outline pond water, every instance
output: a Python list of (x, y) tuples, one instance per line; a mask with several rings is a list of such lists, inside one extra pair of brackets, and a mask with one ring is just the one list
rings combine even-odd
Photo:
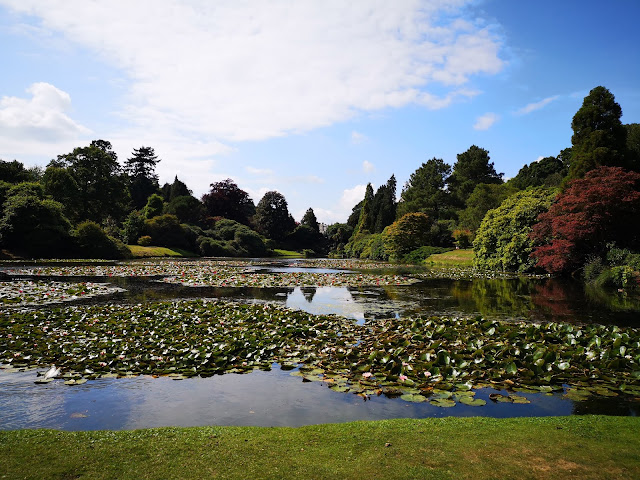
[[(492, 402), (488, 396), (496, 390), (485, 388), (477, 391), (476, 398), (488, 401), (485, 406), (475, 407), (458, 404), (451, 408), (442, 408), (426, 403), (417, 404), (381, 395), (366, 400), (357, 395), (334, 392), (321, 382), (306, 382), (275, 365), (271, 371), (255, 371), (249, 374), (230, 374), (176, 381), (165, 377), (155, 378), (144, 376), (131, 378), (91, 380), (82, 385), (67, 387), (60, 379), (45, 385), (35, 385), (36, 373), (33, 369), (21, 372), (0, 370), (0, 429), (51, 428), (70, 430), (109, 429), (129, 429), (162, 426), (229, 425), (292, 426), (321, 423), (412, 417), (417, 418), (440, 416), (489, 416), (494, 417), (590, 414), (637, 415), (640, 409), (637, 402), (612, 398), (575, 402), (562, 397), (562, 393), (548, 394), (519, 394), (530, 400), (529, 404), (508, 404)], [(363, 323), (381, 318), (392, 318), (417, 312), (439, 314), (479, 315), (487, 318), (584, 323), (602, 323), (637, 326), (640, 308), (636, 299), (617, 294), (604, 295), (600, 292), (587, 290), (579, 283), (545, 278), (487, 279), (459, 280), (430, 278), (409, 286), (363, 287), (216, 288), (206, 287), (188, 287), (163, 283), (153, 278), (55, 277), (56, 280), (108, 281), (127, 290), (104, 299), (92, 298), (89, 302), (108, 302), (141, 303), (160, 300), (211, 297), (247, 302), (274, 302), (314, 314), (337, 314)], [(331, 268), (304, 269), (283, 260), (275, 266), (260, 266), (252, 269), (267, 274), (274, 272), (298, 272), (335, 273), (339, 271)]]

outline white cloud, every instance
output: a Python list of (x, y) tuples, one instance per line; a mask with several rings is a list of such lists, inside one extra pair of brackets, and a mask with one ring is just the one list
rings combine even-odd
[(531, 103), (520, 109), (515, 112), (516, 115), (525, 115), (537, 110), (541, 109), (550, 103), (558, 99), (559, 95), (548, 97), (538, 102)]
[(351, 143), (355, 145), (360, 144), (366, 141), (367, 139), (366, 135), (356, 131), (352, 131), (351, 134)]
[(319, 222), (330, 224), (338, 222), (342, 223), (346, 222), (354, 206), (364, 199), (366, 189), (366, 185), (357, 185), (349, 189), (343, 191), (339, 201), (327, 209), (319, 207), (313, 207), (316, 216)]
[(365, 173), (371, 173), (375, 171), (375, 166), (371, 163), (369, 161), (365, 160), (364, 162), (363, 160), (362, 168)]
[(89, 49), (116, 67), (122, 69), (131, 81), (122, 115), (141, 129), (186, 132), (221, 141), (257, 140), (304, 131), (346, 120), (362, 112), (415, 104), (434, 109), (447, 107), (454, 100), (478, 94), (467, 86), (475, 74), (496, 74), (504, 65), (498, 54), (502, 43), (489, 29), (460, 19), (469, 0), (396, 0), (298, 2), (276, 0), (270, 2), (187, 0), (119, 0), (105, 1), (69, 0), (0, 0), (0, 4), (31, 17), (39, 17), (43, 23), (34, 31), (61, 32), (64, 39)]
[(489, 112), (477, 118), (477, 119), (473, 127), (476, 130), (488, 130), (495, 123), (500, 119), (499, 115)]
[(3, 96), (0, 100), (0, 139), (3, 143), (2, 150), (6, 148), (4, 144), (4, 140), (53, 143), (85, 136), (91, 133), (89, 129), (73, 121), (66, 113), (71, 109), (71, 98), (69, 94), (48, 83), (41, 82), (32, 84), (26, 91), (32, 97), (23, 98)]

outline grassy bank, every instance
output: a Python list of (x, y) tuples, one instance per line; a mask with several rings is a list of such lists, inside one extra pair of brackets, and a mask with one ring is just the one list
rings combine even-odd
[(565, 479), (640, 478), (640, 417), (588, 417), (563, 417), (498, 419), (484, 418), (407, 419), (373, 422), (361, 422), (292, 428), (225, 427), (171, 428), (112, 432), (0, 431), (0, 478), (66, 479), (84, 478), (99, 479), (276, 478), (360, 479), (367, 478), (475, 479), (499, 478), (536, 479), (559, 478)]
[(473, 266), (474, 253), (472, 249), (459, 249), (439, 254), (435, 254), (428, 257), (425, 261), (425, 265), (430, 266), (444, 266), (448, 267), (463, 266)]
[(196, 257), (196, 255), (191, 252), (177, 248), (173, 248), (149, 246), (131, 245), (126, 245), (131, 252), (134, 258), (164, 257)]
[(273, 250), (275, 257), (294, 258), (302, 258), (303, 254), (299, 252), (287, 250), (279, 249), (275, 249)]

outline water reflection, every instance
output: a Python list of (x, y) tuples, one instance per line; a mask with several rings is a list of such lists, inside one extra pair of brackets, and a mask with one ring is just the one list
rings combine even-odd
[(481, 416), (498, 417), (563, 415), (589, 413), (628, 415), (638, 413), (628, 402), (614, 401), (592, 402), (586, 406), (564, 399), (560, 395), (524, 394), (532, 403), (525, 405), (494, 403), (488, 397), (497, 390), (481, 388), (475, 396), (488, 402), (484, 407), (472, 407), (459, 404), (452, 408), (441, 408), (425, 403), (417, 404), (379, 396), (366, 401), (357, 395), (334, 392), (321, 383), (306, 383), (275, 367), (269, 372), (258, 371), (243, 375), (235, 374), (175, 381), (168, 378), (141, 377), (118, 379), (100, 379), (78, 386), (69, 387), (58, 381), (45, 385), (34, 385), (35, 372), (0, 372), (0, 429), (34, 428), (52, 428), (68, 430), (127, 429), (167, 426), (229, 425), (292, 426), (362, 420), (374, 420), (394, 418), (419, 418), (453, 416)]

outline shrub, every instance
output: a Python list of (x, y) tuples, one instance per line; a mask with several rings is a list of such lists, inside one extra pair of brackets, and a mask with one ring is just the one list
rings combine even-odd
[(472, 232), (468, 229), (457, 229), (453, 231), (452, 236), (454, 240), (456, 245), (460, 248), (465, 249), (470, 247), (472, 243), (473, 236)]
[(530, 256), (534, 246), (533, 240), (529, 235), (540, 214), (547, 211), (555, 196), (555, 190), (547, 189), (538, 187), (519, 192), (505, 199), (499, 208), (488, 211), (477, 232), (473, 245), (475, 256), (475, 266), (482, 269), (525, 272), (533, 268), (535, 262)]
[(141, 246), (150, 246), (152, 241), (152, 237), (147, 235), (145, 235), (140, 237), (139, 237), (137, 241), (137, 244)]
[(85, 258), (94, 258), (117, 259), (126, 257), (125, 250), (128, 251), (124, 245), (112, 237), (108, 236), (98, 224), (92, 221), (86, 221), (79, 224), (74, 231), (74, 237), (77, 247), (79, 255)]
[(425, 213), (408, 213), (392, 224), (385, 228), (383, 232), (383, 238), (386, 252), (391, 259), (400, 258), (411, 251), (421, 246), (430, 245), (432, 238), (432, 230), (433, 222)]
[(178, 220), (174, 215), (167, 214), (158, 216), (151, 219), (145, 220), (144, 225), (143, 233), (152, 237), (153, 243), (157, 246), (173, 247), (188, 248), (188, 242), (186, 238), (185, 233)]

